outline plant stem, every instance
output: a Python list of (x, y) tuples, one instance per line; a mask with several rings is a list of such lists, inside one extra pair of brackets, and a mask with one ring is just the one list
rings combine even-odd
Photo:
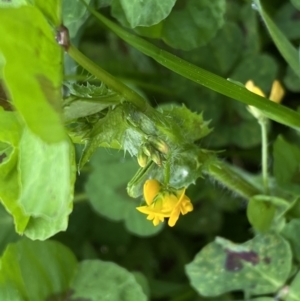
[(207, 169), (207, 173), (213, 178), (234, 192), (247, 199), (248, 199), (257, 194), (260, 194), (259, 190), (250, 183), (245, 179), (229, 165), (217, 159), (216, 159), (210, 163)]
[(258, 121), (261, 127), (262, 143), (262, 151), (261, 149), (262, 155), (262, 177), (264, 189), (264, 194), (269, 194), (268, 172), (268, 140), (267, 129), (268, 119), (263, 116), (258, 120)]
[(164, 50), (159, 48), (145, 40), (125, 30), (96, 11), (90, 7), (83, 1), (82, 2), (87, 8), (100, 22), (106, 26), (127, 43), (146, 55), (152, 58), (165, 67), (182, 76), (219, 93), (239, 101), (243, 103), (257, 107), (262, 111), (264, 115), (271, 119), (299, 130), (300, 128), (300, 114), (284, 106), (282, 106), (273, 102), (266, 102), (264, 98), (249, 91), (241, 85), (229, 81), (219, 76), (192, 64)]
[(142, 96), (141, 96), (136, 92), (117, 79), (109, 73), (100, 67), (88, 58), (74, 46), (70, 45), (68, 49), (68, 54), (81, 66), (89, 72), (100, 80), (110, 88), (117, 92), (121, 95), (128, 101), (132, 103), (142, 111), (146, 111), (148, 107), (147, 103)]

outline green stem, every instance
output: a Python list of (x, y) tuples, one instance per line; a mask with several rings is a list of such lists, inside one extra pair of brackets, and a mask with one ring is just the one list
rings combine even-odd
[(207, 173), (213, 178), (234, 192), (247, 199), (248, 199), (257, 194), (260, 194), (259, 190), (250, 183), (240, 176), (241, 175), (234, 170), (227, 164), (217, 159), (212, 162), (208, 165)]
[(88, 196), (84, 193), (79, 193), (81, 194), (76, 194), (74, 197), (73, 202), (76, 203), (84, 201), (87, 201), (88, 200)]
[(246, 104), (254, 106), (261, 110), (266, 117), (299, 130), (300, 128), (300, 114), (288, 108), (273, 102), (267, 102), (264, 98), (249, 91), (242, 86), (227, 80), (219, 76), (194, 65), (166, 51), (159, 48), (145, 40), (128, 32), (91, 8), (83, 0), (82, 2), (87, 8), (100, 22), (106, 26), (122, 39), (135, 48), (146, 55), (152, 58), (162, 65), (186, 78), (217, 92)]
[(168, 155), (165, 162), (164, 169), (164, 184), (167, 186), (169, 184), (170, 180), (170, 167), (171, 169), (170, 162), (170, 155)]
[(265, 191), (264, 192), (265, 194), (269, 194), (268, 172), (268, 142), (267, 125), (268, 121), (267, 118), (263, 117), (259, 119), (259, 123), (261, 127), (262, 143), (262, 176), (264, 189)]
[(95, 76), (110, 88), (115, 91), (121, 95), (128, 101), (132, 103), (142, 111), (147, 111), (148, 105), (144, 98), (120, 81), (119, 81), (109, 73), (100, 67), (88, 58), (75, 47), (72, 44), (68, 49), (68, 54), (81, 66)]

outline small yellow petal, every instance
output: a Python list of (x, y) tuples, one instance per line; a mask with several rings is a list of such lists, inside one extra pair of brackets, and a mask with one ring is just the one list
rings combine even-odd
[(148, 205), (151, 205), (154, 199), (159, 192), (161, 187), (160, 183), (157, 180), (153, 179), (149, 179), (151, 180), (147, 180), (144, 185), (143, 190), (145, 200)]
[(246, 89), (247, 89), (252, 92), (263, 97), (266, 97), (264, 93), (263, 93), (261, 89), (256, 86), (255, 85), (253, 81), (249, 80), (245, 85)]
[(280, 103), (285, 93), (284, 89), (280, 83), (279, 81), (275, 80), (272, 85), (271, 91), (269, 99), (274, 102), (279, 103)]
[(172, 212), (168, 221), (168, 225), (171, 227), (173, 227), (176, 223), (179, 218), (180, 213), (180, 209), (179, 208), (175, 208)]
[(189, 212), (193, 211), (193, 206), (190, 200), (186, 195), (181, 204), (180, 210), (183, 215), (187, 214)]

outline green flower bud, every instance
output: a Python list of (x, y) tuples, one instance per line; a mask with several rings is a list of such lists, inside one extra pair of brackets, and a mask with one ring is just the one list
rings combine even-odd
[(163, 165), (162, 164), (162, 159), (160, 153), (158, 151), (154, 151), (151, 155), (151, 158), (153, 161), (155, 163), (159, 166)]
[(147, 156), (144, 152), (142, 148), (140, 148), (138, 153), (137, 158), (138, 163), (141, 167), (145, 167), (147, 164), (149, 160), (149, 156)]
[(148, 140), (155, 148), (156, 149), (161, 152), (161, 153), (166, 154), (169, 152), (169, 148), (165, 141), (159, 138), (153, 136), (149, 136), (148, 139)]

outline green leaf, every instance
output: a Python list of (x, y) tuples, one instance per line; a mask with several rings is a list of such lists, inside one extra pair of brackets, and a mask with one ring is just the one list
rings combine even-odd
[(2, 254), (8, 243), (14, 242), (15, 241), (19, 238), (14, 229), (13, 220), (9, 214), (5, 211), (4, 207), (0, 204), (0, 223), (1, 227), (0, 238), (0, 255)]
[(282, 187), (291, 192), (292, 191), (298, 194), (300, 193), (299, 183), (300, 184), (299, 178), (300, 154), (300, 150), (297, 146), (292, 144), (288, 142), (280, 135), (276, 140), (274, 144), (273, 151), (273, 156), (274, 160), (273, 171), (275, 178), (278, 184)]
[(300, 219), (293, 219), (288, 223), (286, 224), (281, 233), (286, 239), (290, 244), (295, 258), (299, 263), (300, 261), (300, 242), (299, 238), (300, 224)]
[(291, 0), (291, 2), (295, 7), (296, 8), (299, 10), (300, 10), (300, 0)]
[(276, 207), (270, 202), (266, 202), (258, 198), (253, 197), (249, 200), (247, 208), (247, 216), (250, 223), (254, 228), (260, 232), (267, 232), (270, 228), (274, 219), (276, 211)]
[(176, 1), (177, 0), (163, 0), (165, 1), (155, 0), (144, 1), (134, 0), (113, 0), (112, 7), (116, 5), (122, 8), (129, 24), (132, 29), (138, 26), (151, 26), (158, 23), (167, 17), (170, 13)]
[(261, 0), (254, 0), (254, 2), (258, 10), (266, 25), (273, 40), (279, 51), (286, 61), (298, 76), (300, 77), (299, 58), (297, 50), (294, 47), (289, 41), (285, 35), (281, 32), (275, 24), (270, 18), (264, 10), (261, 4)]
[(292, 282), (288, 288), (288, 292), (286, 297), (285, 298), (286, 301), (299, 301), (300, 299), (300, 272), (298, 272)]
[(204, 45), (212, 39), (220, 28), (223, 26), (224, 22), (225, 4), (225, 0), (208, 1), (210, 0), (188, 0), (182, 9), (174, 9), (168, 18), (163, 23), (162, 39), (169, 45), (174, 48), (185, 50), (190, 50)]
[(2, 0), (0, 3), (0, 10), (1, 8), (18, 7), (23, 5), (27, 5), (28, 4), (28, 0), (14, 0), (8, 1)]
[(0, 278), (0, 300), (20, 301), (27, 300), (34, 301), (47, 300), (51, 296), (65, 293), (69, 287), (70, 282), (73, 277), (77, 264), (76, 258), (68, 249), (59, 243), (54, 241), (40, 242), (35, 242), (24, 239), (16, 243), (9, 245), (5, 251), (1, 259)]
[(293, 92), (300, 92), (300, 79), (290, 67), (288, 66), (284, 79), (284, 83), (288, 89), (289, 90)]
[(137, 300), (142, 301), (146, 301), (147, 297), (143, 292), (141, 287), (130, 272), (112, 262), (106, 262), (98, 260), (87, 260), (80, 263), (76, 274), (71, 284), (71, 292), (72, 290), (71, 300), (108, 301), (114, 301), (118, 300), (129, 301)]
[(292, 261), (292, 256), (290, 246), (281, 236), (274, 234), (257, 235), (253, 239), (242, 244), (235, 244), (222, 238), (218, 238), (213, 242), (204, 247), (196, 256), (194, 260), (186, 266), (186, 271), (192, 285), (201, 295), (210, 297), (217, 296), (228, 291), (241, 290), (249, 295), (256, 294), (265, 294), (274, 293), (283, 285), (284, 285), (290, 274)]
[[(62, 0), (62, 13), (64, 25), (68, 28), (69, 32), (70, 38), (74, 38), (84, 23), (87, 19), (89, 15), (89, 12), (80, 0)], [(82, 0), (88, 5), (91, 3), (91, 0)]]
[[(2, 37), (0, 41), (0, 49), (5, 61), (4, 70), (4, 84), (13, 103), (31, 130), (39, 136), (44, 141), (52, 143), (64, 140), (66, 136), (60, 115), (60, 110), (62, 98), (61, 93), (62, 71), (62, 49), (56, 42), (54, 38), (54, 34), (47, 21), (42, 14), (36, 7), (30, 6), (24, 6), (17, 8), (0, 9), (0, 36)], [(21, 70), (27, 70), (23, 74)], [(15, 76), (21, 72), (21, 76)]]
[(74, 160), (73, 147), (69, 141), (63, 141), (58, 143), (52, 144), (45, 143), (29, 130), (25, 128), (20, 142), (19, 151), (19, 161), (18, 165), (20, 176), (20, 181), (22, 189), (18, 202), (24, 211), (26, 215), (31, 215), (37, 217), (42, 217), (48, 219), (55, 219), (56, 216), (68, 211), (72, 206), (73, 190), (76, 168)]
[[(256, 55), (250, 55), (245, 57), (238, 65), (230, 76), (233, 79), (245, 84), (249, 80), (251, 80), (264, 91), (267, 96), (271, 88), (273, 82), (276, 78), (276, 74), (278, 73), (278, 63), (274, 58), (269, 55), (265, 54), (258, 54)], [(264, 101), (268, 101), (267, 99)]]
[(166, 51), (161, 49), (146, 41), (126, 31), (89, 7), (90, 12), (99, 20), (125, 41), (146, 55), (151, 57), (159, 63), (182, 76), (217, 92), (246, 104), (254, 106), (258, 108), (269, 118), (283, 124), (299, 129), (300, 127), (300, 121), (299, 114), (290, 109), (272, 102), (266, 102), (265, 99), (232, 82), (226, 80), (212, 73), (198, 67)]
[(51, 25), (55, 27), (59, 27), (62, 23), (62, 14), (61, 12), (62, 0), (53, 0), (49, 1), (39, 0), (33, 0), (34, 5), (38, 8), (51, 23)]
[(287, 2), (288, 3), (283, 4), (283, 6), (278, 9), (276, 14), (274, 18), (274, 21), (278, 27), (280, 29), (287, 39), (291, 40), (295, 40), (300, 38), (300, 35), (299, 30), (296, 29), (300, 27), (300, 21), (299, 19), (295, 17), (299, 13), (291, 3)]
[(93, 167), (93, 171), (89, 176), (88, 180), (85, 187), (88, 196), (93, 207), (98, 213), (107, 218), (117, 221), (123, 220), (127, 229), (133, 233), (142, 236), (147, 236), (155, 234), (161, 230), (161, 226), (154, 227), (152, 223), (147, 220), (145, 215), (138, 212), (135, 208), (139, 206), (140, 202), (129, 197), (126, 192), (126, 187), (127, 183), (134, 174), (138, 166), (135, 160), (129, 157), (124, 157), (124, 153), (111, 150), (108, 152), (107, 150), (99, 149), (94, 155), (91, 160), (91, 164)]

